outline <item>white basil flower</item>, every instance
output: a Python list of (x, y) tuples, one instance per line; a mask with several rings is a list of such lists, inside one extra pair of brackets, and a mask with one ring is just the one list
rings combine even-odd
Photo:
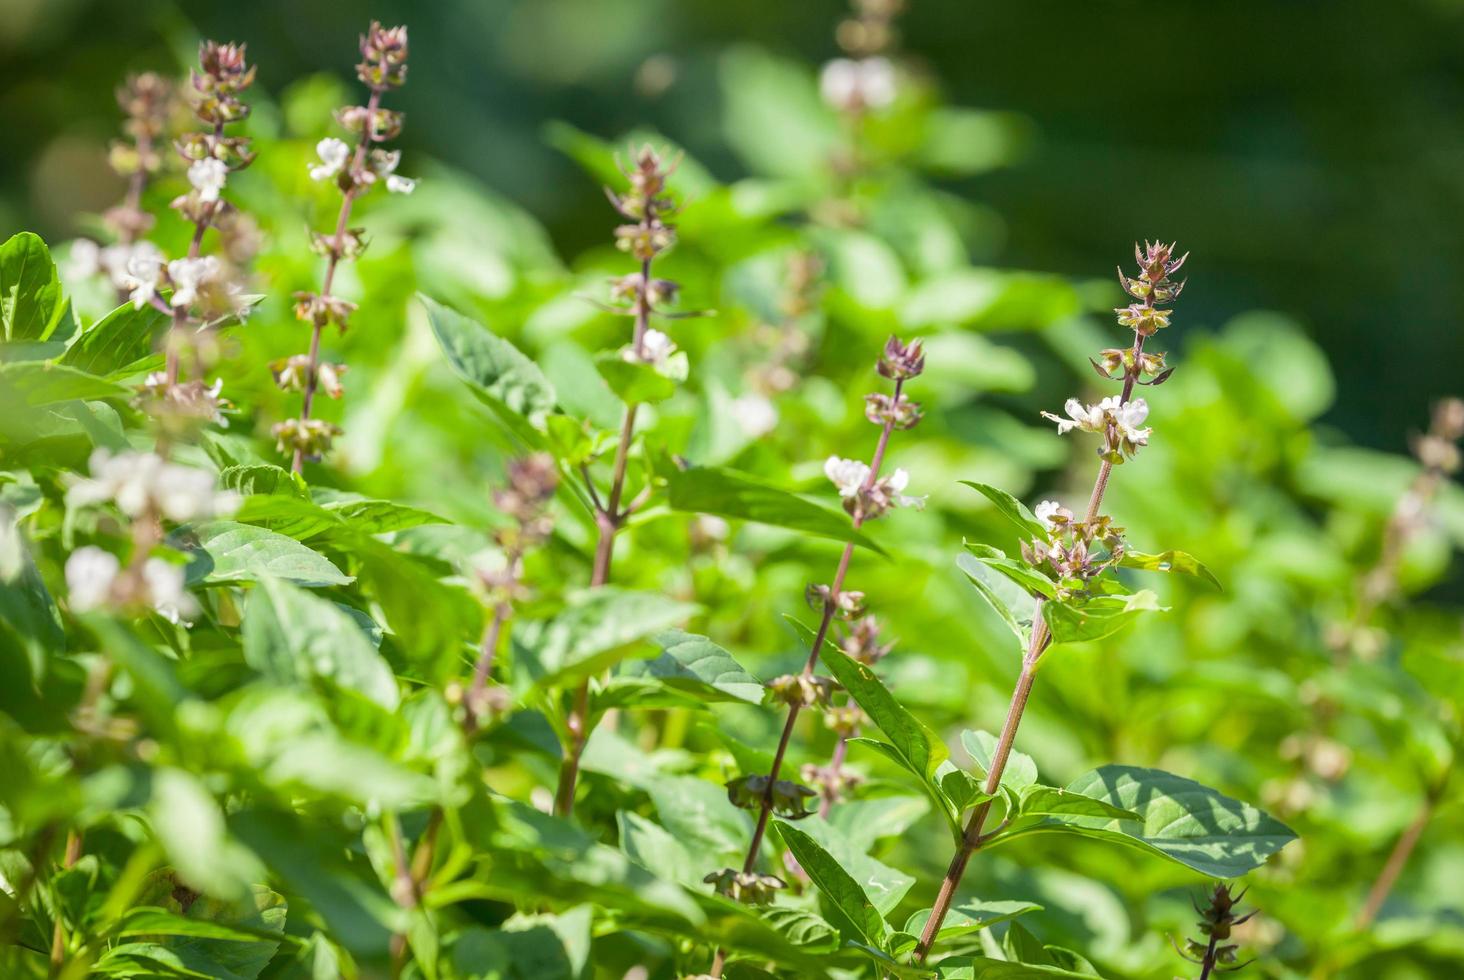
[(861, 461), (847, 459), (831, 455), (825, 462), (824, 472), (837, 488), (840, 497), (847, 499), (859, 493), (870, 473), (869, 466)]
[(71, 609), (76, 612), (84, 612), (103, 607), (109, 602), (114, 582), (120, 570), (120, 562), (116, 556), (98, 547), (86, 546), (75, 551), (68, 557), (64, 571)]
[(188, 169), (187, 176), (190, 183), (198, 193), (200, 201), (209, 202), (217, 202), (228, 178), (228, 168), (223, 161), (211, 157), (195, 161)]
[(129, 290), (129, 298), (135, 309), (140, 309), (152, 301), (156, 294), (160, 284), (164, 266), (164, 259), (160, 252), (134, 250), (127, 260), (126, 272), (121, 281), (121, 287)]
[(773, 430), (777, 424), (779, 416), (772, 402), (766, 397), (756, 393), (749, 393), (740, 396), (732, 401), (730, 408), (733, 418), (747, 435), (752, 438), (757, 438)]
[(191, 625), (185, 618), (198, 614), (199, 610), (197, 600), (184, 589), (185, 574), (183, 567), (155, 557), (146, 560), (142, 568), (142, 577), (147, 589), (149, 603), (165, 618), (175, 624)]
[(677, 345), (663, 332), (653, 328), (648, 328), (644, 333), (641, 340), (641, 360), (646, 363), (658, 366), (664, 365), (666, 361), (677, 349)]
[(313, 181), (323, 181), (336, 175), (345, 167), (350, 155), (350, 147), (343, 141), (337, 138), (329, 137), (317, 142), (316, 151), (322, 163), (309, 165), (309, 175)]
[(170, 301), (173, 307), (185, 307), (197, 301), (200, 289), (207, 285), (219, 276), (222, 267), (215, 256), (204, 256), (197, 258), (187, 258), (174, 260), (168, 264), (168, 276), (174, 287), (174, 291)]

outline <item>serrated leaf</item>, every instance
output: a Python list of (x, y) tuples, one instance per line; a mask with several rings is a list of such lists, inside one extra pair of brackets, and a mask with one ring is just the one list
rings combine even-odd
[(509, 341), (467, 317), (419, 293), (419, 299), (426, 308), (432, 330), (454, 370), (480, 400), (487, 404), (516, 435), (535, 446), (541, 445), (544, 419), (555, 408), (556, 396), (553, 387), (538, 366)]
[(694, 888), (699, 886), (708, 870), (704, 860), (698, 861), (678, 838), (660, 825), (631, 811), (617, 812), (620, 848), (633, 860), (660, 878)]
[(316, 677), (361, 693), (386, 708), (395, 710), (400, 700), (395, 676), (365, 632), (337, 605), (278, 579), (266, 576), (250, 596), (243, 621), (243, 655), (246, 662), (267, 676), (286, 681), (298, 681)]
[(216, 521), (188, 529), (187, 538), (196, 544), (186, 573), (189, 584), (213, 585), (225, 583), (257, 581), (264, 577), (273, 577), (304, 586), (348, 585), (353, 580), (323, 556), (290, 537), (264, 528), (227, 521)]
[(1222, 589), (1220, 582), (1207, 567), (1190, 554), (1175, 550), (1170, 550), (1160, 553), (1148, 553), (1126, 550), (1119, 564), (1124, 567), (1155, 571), (1172, 572), (1194, 576), (1208, 583), (1218, 590)]
[[(1009, 753), (1000, 781), (1001, 785), (1019, 792), (1036, 783), (1038, 776), (1037, 764), (1030, 756), (1013, 749)], [(975, 763), (983, 780), (990, 771), (999, 739), (987, 731), (964, 730), (961, 736), (962, 745)]]
[(1111, 765), (1091, 771), (1070, 783), (1066, 790), (1136, 813), (1140, 820), (1123, 820), (1078, 816), (1048, 816), (1028, 826), (1014, 826), (1001, 840), (1033, 832), (1058, 831), (1114, 841), (1163, 857), (1210, 877), (1235, 878), (1255, 869), (1297, 836), (1286, 826), (1250, 804), (1243, 803), (1192, 780), (1156, 769)]
[(889, 915), (898, 906), (915, 882), (914, 878), (872, 857), (852, 840), (838, 827), (820, 818), (813, 818), (799, 823), (799, 830), (815, 840), (858, 884), (881, 915)]
[(778, 820), (775, 825), (784, 843), (818, 890), (827, 899), (854, 935), (877, 947), (882, 945), (888, 932), (888, 924), (858, 882), (812, 837), (785, 821)]
[(985, 496), (996, 508), (999, 513), (1017, 527), (1024, 539), (1047, 540), (1048, 530), (1023, 503), (1005, 491), (986, 484), (969, 481), (959, 481), (964, 485), (973, 489)]
[(731, 519), (751, 521), (789, 529), (839, 541), (851, 541), (884, 555), (883, 550), (865, 535), (855, 529), (847, 515), (833, 511), (789, 492), (760, 482), (736, 471), (715, 467), (695, 467), (684, 471), (675, 471), (668, 477), (668, 502), (673, 510), (714, 515)]

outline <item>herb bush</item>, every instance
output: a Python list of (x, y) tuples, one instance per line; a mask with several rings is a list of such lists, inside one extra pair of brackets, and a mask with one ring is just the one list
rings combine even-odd
[[(0, 957), (6, 977), (428, 978), (941, 977), (1414, 976), (1453, 975), (1463, 954), (1451, 785), (1461, 688), (1459, 611), (1424, 598), (1464, 536), (1464, 500), (1455, 484), (1464, 405), (1445, 398), (1408, 457), (1362, 452), (1311, 426), (1335, 396), (1326, 363), (1292, 324), (1256, 313), (1163, 350), (1185, 279), (1206, 266), (1164, 241), (1142, 242), (1114, 284), (972, 265), (968, 243), (989, 214), (941, 189), (941, 178), (1001, 164), (1022, 133), (1002, 115), (950, 107), (896, 48), (898, 3), (861, 0), (836, 34), (846, 54), (814, 72), (747, 49), (722, 59), (727, 141), (748, 172), (724, 183), (658, 133), (603, 139), (555, 125), (547, 136), (608, 190), (604, 245), (566, 263), (527, 214), (455, 173), (390, 149), (406, 122), (392, 101), (410, 75), (407, 29), (370, 25), (354, 80), (295, 87), (276, 106), (241, 45), (206, 42), (185, 78), (140, 74), (119, 89), (124, 132), (111, 153), (127, 194), (84, 238), (56, 248), (23, 231), (0, 245), (0, 756)], [(1044, 398), (1058, 377), (1076, 393), (1059, 414)]]

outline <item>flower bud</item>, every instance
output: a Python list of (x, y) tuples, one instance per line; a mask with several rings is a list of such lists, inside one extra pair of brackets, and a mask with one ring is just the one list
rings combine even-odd
[(924, 354), (919, 339), (912, 341), (906, 346), (893, 334), (888, 340), (879, 360), (877, 369), (879, 374), (892, 380), (906, 380), (922, 374), (924, 363)]

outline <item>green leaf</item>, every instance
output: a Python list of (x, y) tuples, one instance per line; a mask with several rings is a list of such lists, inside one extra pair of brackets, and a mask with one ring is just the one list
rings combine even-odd
[(257, 463), (226, 467), (220, 471), (217, 484), (246, 496), (259, 495), (277, 495), (302, 500), (309, 500), (309, 492), (302, 478), (279, 466), (269, 464)]
[(698, 606), (678, 602), (657, 594), (624, 590), (610, 586), (582, 590), (569, 597), (566, 607), (553, 619), (524, 622), (516, 629), (513, 640), (518, 659), (530, 683), (540, 686), (556, 686), (571, 678), (597, 673), (627, 655), (629, 646), (685, 620), (697, 612)]
[(916, 777), (921, 788), (936, 805), (954, 837), (959, 837), (961, 830), (958, 822), (961, 808), (947, 794), (942, 785), (943, 767), (948, 768), (948, 749), (935, 734), (896, 700), (867, 666), (852, 659), (827, 642), (819, 653), (831, 673), (881, 730), (889, 742), (863, 738), (850, 739), (850, 744), (867, 746), (879, 752)]
[(385, 708), (394, 709), (399, 704), (399, 693), (394, 674), (357, 621), (332, 602), (275, 578), (265, 577), (251, 595), (243, 621), (243, 654), (245, 661), (265, 675), (281, 680), (294, 681), (320, 677), (342, 687), (358, 691)]
[[(1010, 752), (1000, 780), (1001, 785), (1019, 792), (1035, 784), (1039, 775), (1035, 761), (1029, 756), (1014, 749)], [(991, 768), (999, 739), (987, 731), (964, 730), (961, 736), (962, 745), (978, 768), (981, 778), (985, 779)]]
[(957, 564), (971, 579), (975, 577), (973, 561), (1000, 574), (1032, 596), (1038, 595), (1051, 599), (1055, 597), (1056, 591), (1053, 582), (1038, 570), (1021, 561), (1007, 557), (1002, 551), (993, 547), (967, 541), (965, 545), (969, 555), (958, 555)]
[(1155, 554), (1126, 550), (1119, 564), (1123, 567), (1186, 574), (1199, 578), (1214, 586), (1217, 590), (1222, 589), (1220, 582), (1208, 568), (1191, 555), (1178, 550), (1170, 550)]
[(455, 372), (466, 382), (475, 395), (492, 409), (515, 434), (536, 446), (543, 442), (537, 431), (543, 429), (545, 416), (554, 410), (556, 397), (553, 387), (538, 366), (508, 341), (467, 317), (419, 293), (419, 298), (426, 308), (432, 330)]
[(1158, 770), (1110, 764), (1079, 777), (1067, 786), (1068, 792), (1098, 800), (1140, 816), (1134, 820), (1058, 815), (1046, 817), (1028, 826), (1016, 826), (1001, 838), (1007, 840), (1026, 833), (1056, 831), (1115, 841), (1168, 859), (1209, 877), (1236, 878), (1255, 869), (1297, 836), (1287, 827), (1252, 805), (1239, 802), (1195, 781)]
[[(936, 937), (938, 941), (987, 929), (1033, 911), (1041, 911), (1042, 905), (1024, 901), (990, 901), (969, 900), (953, 905), (949, 910)], [(927, 908), (912, 914), (905, 924), (903, 932), (913, 936), (921, 936), (932, 910)]]
[(1044, 604), (1042, 613), (1051, 631), (1054, 643), (1096, 641), (1118, 632), (1143, 613), (1150, 611), (1162, 611), (1153, 592), (1142, 590), (1131, 595), (1123, 596), (1100, 595), (1083, 600), (1066, 601), (1050, 601)]
[(676, 394), (678, 382), (686, 380), (687, 360), (685, 352), (678, 352), (669, 359), (665, 373), (651, 365), (626, 360), (617, 353), (605, 352), (595, 356), (595, 367), (612, 391), (626, 404), (653, 403), (666, 400)]
[(254, 855), (230, 836), (221, 809), (212, 796), (194, 776), (179, 769), (161, 768), (152, 773), (152, 789), (148, 812), (154, 832), (182, 880), (196, 889), (223, 900), (239, 900), (248, 895), (250, 885), (262, 879), (264, 873)]
[(314, 828), (319, 825), (274, 810), (242, 809), (231, 815), (230, 829), (277, 873), (286, 892), (302, 896), (329, 926), (333, 938), (352, 951), (367, 958), (385, 956), (400, 918), (399, 910), (368, 870), (346, 862), (347, 849), (339, 841)]
[(1021, 647), (1025, 647), (1030, 637), (1030, 629), (1034, 607), (1034, 599), (1029, 590), (1021, 586), (1009, 575), (993, 567), (990, 563), (970, 554), (963, 553), (957, 556), (956, 563), (958, 567), (1011, 631)]
[(464, 585), (440, 579), (427, 563), (368, 536), (346, 531), (330, 533), (330, 540), (339, 540), (359, 562), (359, 580), (379, 606), (398, 644), (416, 664), (424, 664), (430, 676), (437, 677), (457, 670), (467, 651), (475, 648), (482, 631), (483, 611), (480, 603)]
[(1020, 812), (1023, 816), (1036, 815), (1088, 816), (1112, 820), (1141, 820), (1140, 815), (1130, 810), (1115, 806), (1104, 800), (1078, 794), (1066, 789), (1040, 785), (1031, 785), (1022, 790), (1020, 797)]
[(745, 851), (752, 831), (752, 818), (730, 802), (726, 789), (722, 785), (691, 776), (660, 776), (644, 784), (661, 824), (701, 861), (706, 863), (703, 874), (729, 861), (740, 858)]
[(853, 528), (851, 520), (841, 512), (835, 512), (789, 492), (757, 481), (744, 474), (718, 467), (697, 467), (675, 472), (670, 476), (668, 502), (673, 510), (707, 514), (777, 526), (829, 539), (853, 542), (881, 554), (886, 553), (865, 535)]
[(964, 485), (977, 491), (990, 500), (1000, 514), (1014, 524), (1021, 532), (1024, 539), (1046, 540), (1048, 533), (1046, 526), (1041, 523), (1026, 506), (1010, 494), (998, 488), (985, 484), (969, 481), (959, 481)]
[(130, 389), (74, 367), (35, 361), (0, 364), (0, 400), (11, 406), (26, 405), (36, 407), (77, 400), (129, 399), (134, 395)]
[(915, 883), (914, 878), (875, 859), (848, 837), (840, 828), (820, 818), (816, 818), (800, 821), (799, 830), (811, 838), (852, 877), (882, 916), (891, 914)]
[(699, 887), (709, 868), (703, 867), (705, 854), (700, 862), (676, 836), (658, 824), (631, 811), (622, 810), (617, 813), (620, 848), (632, 859), (658, 877), (694, 888)]
[(938, 980), (1049, 980), (1053, 978), (1081, 978), (1085, 980), (1092, 980), (1091, 974), (1076, 973), (1056, 966), (1041, 966), (991, 959), (982, 957), (973, 959), (957, 958), (944, 960), (936, 967)]
[(45, 341), (53, 334), (70, 306), (63, 299), (61, 285), (56, 267), (43, 240), (32, 232), (20, 232), (0, 245), (0, 330), (5, 341)]
[(627, 675), (653, 678), (668, 687), (704, 702), (741, 702), (760, 704), (765, 690), (762, 683), (742, 668), (729, 653), (706, 637), (678, 630), (665, 631), (655, 636), (653, 641), (663, 649), (662, 657), (626, 668)]
[(60, 357), (58, 363), (97, 375), (109, 375), (128, 367), (152, 354), (156, 341), (171, 320), (167, 315), (148, 304), (139, 309), (128, 303), (114, 309), (79, 337)]
[(884, 918), (857, 881), (812, 837), (785, 821), (780, 820), (775, 822), (779, 834), (793, 856), (821, 894), (825, 896), (856, 936), (877, 947), (883, 944), (889, 930)]
[(216, 521), (189, 529), (187, 535), (196, 546), (187, 570), (189, 584), (214, 585), (224, 583), (257, 581), (265, 577), (273, 577), (304, 586), (328, 586), (349, 584), (353, 579), (343, 573), (325, 557), (289, 537), (270, 530), (229, 521)]
[(10, 504), (0, 502), (0, 626), (8, 627), (24, 654), (32, 681), (41, 678), (51, 657), (61, 654), (65, 648), (65, 639), (57, 608), (33, 561), (21, 530), (16, 521), (16, 511)]
[(867, 854), (879, 840), (889, 837), (899, 837), (930, 811), (929, 799), (920, 796), (900, 795), (862, 798), (844, 801), (832, 809), (828, 821), (848, 839), (852, 846)]

